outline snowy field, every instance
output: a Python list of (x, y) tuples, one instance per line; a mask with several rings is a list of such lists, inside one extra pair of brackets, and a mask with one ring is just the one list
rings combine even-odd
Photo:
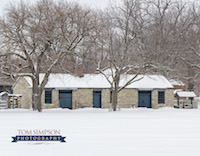
[[(165, 108), (156, 110), (150, 109), (140, 109), (123, 109), (117, 112), (108, 112), (108, 110), (98, 109), (61, 110), (63, 109), (51, 110), (44, 110), (42, 113), (34, 112), (30, 110), (0, 110), (0, 156), (71, 156), (200, 156), (200, 109), (184, 110), (169, 108)], [(15, 143), (11, 143), (11, 137), (18, 134), (18, 129), (25, 129), (29, 130), (40, 129), (59, 129), (62, 136), (66, 136), (66, 143), (55, 142), (35, 143), (21, 142)]]

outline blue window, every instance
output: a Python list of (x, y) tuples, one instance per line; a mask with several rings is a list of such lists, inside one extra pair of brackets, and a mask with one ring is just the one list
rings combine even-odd
[(158, 91), (158, 104), (165, 104), (165, 91)]
[(45, 90), (45, 104), (51, 104), (52, 102), (52, 90)]

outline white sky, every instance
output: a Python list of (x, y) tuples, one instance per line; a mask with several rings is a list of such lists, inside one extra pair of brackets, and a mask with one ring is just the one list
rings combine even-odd
[[(106, 4), (109, 4), (110, 0), (67, 0), (70, 1), (74, 1), (80, 3), (78, 4), (86, 5), (93, 8), (104, 8), (108, 5)], [(20, 0), (0, 0), (0, 15), (4, 15), (3, 14), (5, 7), (9, 5), (9, 3), (13, 3), (20, 2)], [(36, 0), (23, 0), (26, 2), (34, 2), (38, 0)], [(121, 1), (119, 0), (111, 0), (114, 1)]]
[[(93, 8), (106, 8), (106, 7), (109, 3), (109, 2), (113, 1), (111, 2), (116, 2), (118, 3), (122, 0), (67, 0), (69, 1), (73, 1), (77, 2), (82, 5), (86, 5)], [(20, 2), (20, 0), (0, 0), (0, 16), (3, 15), (3, 14), (5, 7), (9, 5), (9, 3), (13, 3)], [(26, 2), (31, 2), (31, 3), (36, 1), (38, 0), (22, 0)], [(190, 1), (194, 1), (199, 2), (200, 0), (185, 0), (186, 2)]]

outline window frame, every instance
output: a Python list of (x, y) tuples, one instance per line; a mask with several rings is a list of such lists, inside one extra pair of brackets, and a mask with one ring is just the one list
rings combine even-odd
[[(165, 103), (165, 91), (163, 90), (159, 90), (158, 93), (158, 104), (160, 105), (164, 105)], [(160, 96), (163, 95), (163, 97)], [(161, 101), (162, 101), (162, 102), (161, 103)]]
[[(52, 104), (52, 89), (45, 89), (45, 104)], [(48, 95), (47, 92), (51, 93)], [(47, 99), (47, 94), (49, 97)], [(48, 100), (49, 100), (49, 101), (48, 102)]]

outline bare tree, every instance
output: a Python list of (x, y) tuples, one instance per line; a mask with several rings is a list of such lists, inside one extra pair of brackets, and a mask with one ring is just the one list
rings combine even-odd
[(195, 62), (196, 58), (193, 50), (193, 53), (191, 47), (196, 48), (197, 42), (198, 26), (195, 24), (198, 23), (198, 16), (197, 10), (198, 6), (193, 3), (179, 0), (147, 0), (146, 2), (147, 8), (146, 8), (148, 15), (149, 23), (147, 29), (145, 29), (145, 36), (143, 42), (144, 46), (143, 47), (144, 54), (150, 58), (154, 64), (155, 69), (151, 72), (160, 73), (170, 79), (172, 78), (175, 79), (183, 80), (188, 83), (188, 89), (191, 90), (194, 86), (194, 81), (197, 77), (196, 74), (197, 70), (189, 64), (187, 61)]
[[(98, 71), (104, 75), (110, 84), (113, 95), (113, 99), (112, 104), (113, 110), (116, 110), (117, 102), (117, 94), (128, 85), (137, 80), (137, 74), (143, 74), (148, 72), (162, 74), (169, 78), (182, 75), (180, 72), (180, 59), (179, 55), (188, 49), (188, 46), (191, 42), (187, 39), (189, 34), (194, 27), (194, 24), (198, 19), (194, 11), (194, 5), (191, 3), (184, 2), (180, 0), (175, 1), (169, 0), (146, 0), (142, 1), (136, 0), (123, 0), (123, 5), (119, 6), (115, 5), (111, 6), (104, 24), (104, 34), (102, 42), (103, 47), (101, 49), (106, 52), (100, 60), (101, 60), (98, 65)], [(136, 75), (123, 86), (119, 86), (120, 79), (122, 74), (127, 74), (129, 73), (133, 73)], [(189, 72), (190, 76), (193, 73), (190, 67)], [(107, 72), (106, 68), (111, 72)], [(187, 71), (188, 67), (186, 67)]]
[[(97, 70), (104, 75), (107, 80), (110, 84), (112, 92), (112, 107), (113, 111), (116, 111), (117, 105), (117, 97), (119, 92), (132, 83), (140, 79), (136, 79), (139, 74), (145, 73), (145, 69), (149, 64), (148, 59), (141, 57), (142, 55), (140, 49), (142, 45), (141, 43), (143, 36), (143, 30), (146, 24), (145, 17), (146, 15), (143, 9), (142, 4), (140, 0), (123, 0), (123, 5), (119, 6), (115, 5), (111, 5), (106, 18), (104, 16), (105, 22), (102, 34), (104, 35), (100, 41), (101, 45), (99, 49), (103, 50), (105, 54), (103, 56), (99, 61)], [(130, 79), (122, 86), (120, 86), (120, 80), (123, 74), (129, 74), (134, 73), (135, 75)]]
[(178, 59), (179, 52), (183, 51), (186, 47), (186, 42), (185, 38), (191, 26), (195, 19), (191, 16), (191, 11), (187, 4), (187, 3), (179, 1), (165, 0), (156, 0), (154, 1), (150, 0), (146, 2), (148, 6), (147, 11), (149, 16), (150, 22), (145, 32), (144, 43), (145, 45), (143, 50), (147, 52), (146, 53), (153, 61), (157, 68), (157, 71), (163, 74), (169, 78), (172, 72), (176, 72), (174, 69), (177, 63)]
[[(70, 56), (75, 55), (80, 51), (79, 47), (82, 43), (83, 39), (89, 35), (89, 31), (93, 28), (92, 15), (90, 10), (81, 8), (79, 5), (73, 3), (61, 2), (57, 3), (53, 1), (45, 0), (40, 0), (36, 4), (30, 5), (22, 2), (16, 6), (12, 5), (7, 9), (7, 13), (0, 21), (1, 38), (3, 47), (1, 48), (4, 50), (6, 57), (10, 57), (20, 59), (23, 65), (24, 66), (19, 67), (12, 63), (13, 73), (10, 75), (17, 76), (27, 76), (31, 78), (33, 86), (32, 89), (33, 96), (32, 101), (32, 106), (34, 110), (42, 111), (41, 102), (41, 95), (47, 82), (48, 82), (48, 78), (53, 69), (60, 64), (61, 60), (66, 56)], [(9, 65), (3, 65), (5, 66), (1, 66), (3, 72)], [(40, 73), (44, 73), (43, 79), (40, 78)], [(28, 71), (28, 74), (21, 73), (24, 71)], [(9, 76), (10, 72), (7, 73)]]

